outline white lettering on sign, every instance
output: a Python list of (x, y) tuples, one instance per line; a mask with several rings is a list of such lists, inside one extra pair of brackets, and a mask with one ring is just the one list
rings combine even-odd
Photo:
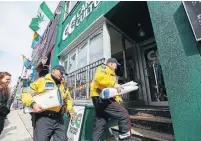
[(101, 1), (86, 1), (85, 4), (83, 4), (76, 14), (73, 16), (71, 20), (66, 26), (63, 33), (63, 38), (61, 39), (66, 40), (70, 34), (72, 34), (75, 28), (80, 25), (81, 22), (90, 15), (95, 8), (97, 8)]
[(152, 50), (147, 54), (147, 57), (150, 62), (151, 61), (155, 61), (156, 59), (156, 51)]

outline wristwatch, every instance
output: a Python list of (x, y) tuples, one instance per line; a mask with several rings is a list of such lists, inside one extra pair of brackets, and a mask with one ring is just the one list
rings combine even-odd
[(35, 103), (36, 105), (36, 102), (32, 102), (30, 106), (32, 109)]

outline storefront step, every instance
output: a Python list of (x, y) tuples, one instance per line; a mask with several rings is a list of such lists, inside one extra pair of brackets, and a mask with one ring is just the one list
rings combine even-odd
[(170, 123), (152, 122), (154, 121), (137, 120), (135, 120), (131, 119), (131, 127), (144, 129), (147, 130), (155, 131), (157, 132), (169, 134), (174, 134), (172, 124)]
[[(175, 141), (175, 139), (173, 135), (171, 134), (167, 134), (153, 131), (139, 128), (132, 127), (131, 131), (132, 135), (133, 136), (134, 136), (136, 141), (138, 140), (139, 141)], [(113, 127), (111, 128), (113, 132), (118, 132), (119, 128), (118, 130), (118, 126)]]
[(137, 120), (150, 121), (155, 122), (168, 123), (172, 123), (171, 119), (164, 117), (159, 117), (145, 116), (135, 116), (131, 115), (130, 118), (131, 119)]
[(138, 107), (134, 108), (127, 108), (128, 111), (130, 115), (141, 116), (147, 116), (162, 117), (171, 118), (170, 112), (168, 108), (157, 108), (153, 107), (155, 108), (149, 107), (136, 108)]
[(137, 128), (154, 131), (157, 132), (168, 134), (170, 134), (174, 135), (174, 133), (171, 119), (170, 112), (168, 108), (143, 107), (139, 108), (129, 108), (128, 111), (130, 115), (131, 122), (131, 126), (135, 128)]

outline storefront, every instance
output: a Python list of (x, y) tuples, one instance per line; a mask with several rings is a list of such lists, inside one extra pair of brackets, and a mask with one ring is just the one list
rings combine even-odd
[[(117, 71), (118, 75), (122, 77), (123, 81), (127, 81), (131, 80), (138, 81), (142, 84), (140, 90), (137, 94), (132, 94), (125, 96), (125, 100), (130, 102), (135, 101), (141, 102), (138, 104), (153, 105), (158, 105), (167, 106), (167, 98), (161, 69), (152, 27), (146, 2), (138, 4), (129, 3), (117, 2), (103, 2), (97, 1), (95, 2), (78, 2), (76, 6), (62, 24), (62, 37), (59, 48), (58, 55), (60, 58), (60, 62), (64, 65), (69, 76), (74, 75), (69, 79), (73, 79), (72, 86), (76, 81), (74, 76), (77, 71), (82, 77), (83, 81), (90, 81), (93, 74), (93, 70), (86, 72), (87, 66), (91, 69), (103, 62), (99, 61), (95, 66), (91, 65), (101, 59), (103, 60), (112, 57), (116, 57), (123, 66)], [(130, 15), (136, 12), (137, 10), (141, 10), (143, 15), (140, 15), (146, 19), (141, 18), (135, 14), (132, 18), (137, 19), (133, 24)], [(141, 27), (140, 24), (146, 31), (146, 37), (137, 36), (138, 31)], [(87, 86), (81, 84), (85, 82), (80, 82), (77, 85), (79, 91), (80, 87), (88, 89)], [(84, 98), (89, 99), (89, 94), (87, 91)], [(124, 16), (120, 13), (125, 13), (126, 11), (128, 16)], [(134, 30), (127, 30), (131, 28)], [(81, 68), (84, 71), (80, 71)], [(145, 6), (145, 8), (140, 8)]]
[[(104, 63), (104, 58), (110, 58), (110, 41), (105, 21), (107, 21), (103, 15), (107, 12), (119, 2), (111, 2), (107, 3), (98, 1), (94, 2), (78, 2), (73, 10), (69, 15), (62, 25), (62, 38), (60, 44), (58, 53), (60, 58), (60, 62), (65, 66), (66, 70), (69, 75), (68, 82), (70, 82), (68, 88), (72, 88), (73, 97), (78, 100), (89, 99), (89, 85), (93, 75), (95, 67), (103, 63)], [(77, 88), (73, 90), (74, 86), (75, 84)], [(79, 93), (83, 93), (80, 96)]]
[[(68, 75), (68, 86), (75, 101), (83, 102), (90, 101), (89, 92), (89, 88), (96, 66), (103, 64), (108, 57), (115, 57), (122, 64), (116, 73), (120, 77), (119, 81), (122, 83), (127, 82), (132, 80), (139, 83), (140, 90), (123, 96), (124, 104), (128, 109), (133, 123), (133, 135), (155, 140), (161, 139), (168, 140), (194, 141), (201, 140), (201, 136), (197, 132), (200, 131), (200, 115), (199, 102), (201, 89), (199, 85), (200, 83), (199, 73), (201, 69), (200, 59), (200, 55), (197, 47), (197, 43), (193, 34), (184, 8), (182, 2), (102, 2), (98, 1), (90, 2), (82, 2), (78, 2), (63, 22), (61, 26), (61, 30), (60, 41), (58, 45), (57, 52), (55, 52), (52, 65), (59, 61), (65, 68)], [(154, 117), (134, 115), (136, 111), (140, 113), (150, 114)], [(146, 126), (150, 127), (153, 133), (148, 135)], [(163, 117), (163, 120), (157, 118), (158, 116)], [(139, 136), (143, 134), (143, 137)]]

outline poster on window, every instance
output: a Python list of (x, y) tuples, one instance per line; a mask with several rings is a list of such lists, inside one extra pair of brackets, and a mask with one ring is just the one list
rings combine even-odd
[(70, 121), (67, 132), (67, 135), (68, 141), (79, 141), (80, 139), (82, 124), (84, 116), (85, 110), (85, 106), (74, 106), (75, 114), (75, 115), (74, 119)]

